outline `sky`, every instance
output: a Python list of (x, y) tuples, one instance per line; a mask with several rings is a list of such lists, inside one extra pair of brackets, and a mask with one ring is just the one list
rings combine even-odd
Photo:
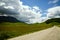
[(58, 6), (60, 6), (60, 0), (32, 0), (34, 1), (30, 0), (21, 0), (25, 6), (26, 5), (33, 7), (33, 6), (37, 6), (43, 10), (45, 10), (51, 7)]
[(16, 18), (17, 20), (22, 21), (28, 24), (39, 23), (45, 22), (47, 20), (53, 18), (60, 18), (60, 0), (0, 0), (0, 16), (11, 16)]

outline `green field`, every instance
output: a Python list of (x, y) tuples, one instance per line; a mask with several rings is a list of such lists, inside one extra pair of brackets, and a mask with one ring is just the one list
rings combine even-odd
[[(4, 23), (0, 23), (0, 40), (6, 40), (4, 39), (15, 37), (20, 36), (26, 34), (32, 33), (33, 32), (38, 31), (49, 28), (55, 25), (56, 24), (57, 25), (59, 23), (52, 23), (48, 24), (44, 23), (37, 24), (39, 23), (33, 24), (27, 24), (18, 22), (14, 23), (8, 22), (2, 22)], [(53, 24), (53, 25), (52, 26), (52, 24)]]

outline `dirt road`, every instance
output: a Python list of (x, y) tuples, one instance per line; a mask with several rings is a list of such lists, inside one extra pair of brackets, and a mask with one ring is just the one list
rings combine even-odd
[(60, 28), (56, 26), (55, 26), (51, 28), (49, 28), (45, 30), (40, 31), (29, 34), (17, 37), (9, 39), (7, 40), (60, 40)]

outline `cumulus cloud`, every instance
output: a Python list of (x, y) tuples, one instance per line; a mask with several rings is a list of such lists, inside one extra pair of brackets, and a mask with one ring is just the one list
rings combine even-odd
[(49, 1), (48, 4), (54, 3), (53, 4), (58, 2), (60, 0), (52, 0), (54, 1)]
[(55, 7), (51, 8), (50, 8), (46, 11), (48, 11), (47, 17), (50, 18), (60, 18), (60, 6)]
[(0, 2), (0, 6), (2, 6), (6, 4), (4, 2)]
[(32, 8), (39, 10), (40, 10), (39, 7), (35, 6)]
[(14, 7), (10, 6), (4, 6), (5, 9), (14, 9)]
[(31, 7), (27, 5), (23, 5), (23, 4), (24, 3), (19, 0), (0, 0), (0, 15), (5, 15), (12, 16), (18, 19), (19, 20), (29, 24), (32, 23), (39, 23), (43, 22), (43, 19), (45, 19), (40, 16), (42, 16), (40, 8), (36, 6)]
[(14, 0), (0, 0), (0, 13), (10, 15), (16, 15), (14, 14), (18, 13), (19, 6), (18, 8), (19, 4), (20, 6), (19, 2), (17, 3), (16, 1), (18, 0), (12, 1)]

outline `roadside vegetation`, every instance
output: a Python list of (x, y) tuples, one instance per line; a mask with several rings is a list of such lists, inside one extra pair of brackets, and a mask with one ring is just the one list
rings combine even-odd
[(48, 23), (46, 22), (42, 23), (38, 24), (40, 23), (32, 24), (28, 24), (21, 22), (14, 22), (16, 23), (8, 22), (4, 22), (0, 23), (0, 40), (6, 40), (7, 38), (11, 38), (23, 35), (27, 34), (38, 31), (46, 29), (54, 26), (55, 25), (60, 27), (60, 23), (58, 22), (53, 21), (53, 22)]

